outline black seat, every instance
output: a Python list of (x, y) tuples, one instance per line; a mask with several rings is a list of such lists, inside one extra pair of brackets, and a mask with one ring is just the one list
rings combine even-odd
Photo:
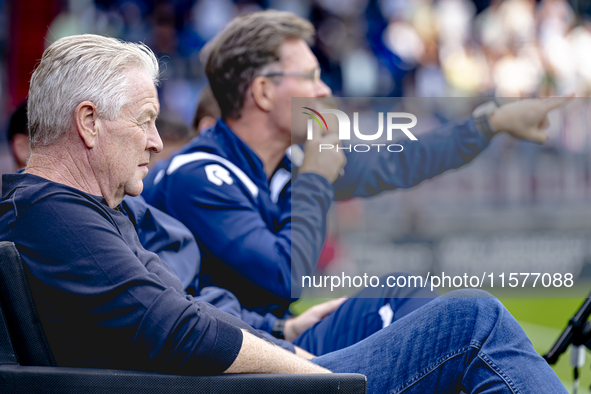
[(33, 303), (21, 258), (14, 244), (10, 242), (0, 242), (0, 393), (109, 393), (158, 393), (193, 394), (201, 392), (216, 393), (366, 393), (366, 377), (359, 374), (244, 374), (209, 376), (182, 376), (139, 371), (60, 367), (56, 366)]

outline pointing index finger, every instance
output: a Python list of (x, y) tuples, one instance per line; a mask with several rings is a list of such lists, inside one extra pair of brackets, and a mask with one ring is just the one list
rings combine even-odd
[(574, 99), (574, 95), (569, 95), (571, 96), (561, 97), (555, 97), (544, 100), (542, 102), (545, 112), (549, 112), (551, 110), (565, 106), (567, 104)]

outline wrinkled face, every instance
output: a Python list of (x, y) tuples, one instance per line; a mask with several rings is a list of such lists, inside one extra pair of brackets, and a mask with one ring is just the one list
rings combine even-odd
[(150, 159), (150, 152), (160, 152), (163, 146), (155, 125), (155, 121), (160, 109), (156, 88), (148, 74), (143, 71), (135, 69), (130, 71), (129, 83), (131, 102), (122, 108), (118, 118), (114, 120), (107, 120), (101, 119), (101, 124), (97, 154), (101, 157), (100, 179), (104, 180), (102, 185), (103, 195), (111, 195), (118, 199), (126, 195), (137, 196), (143, 191), (142, 181), (148, 172), (147, 165)]
[[(304, 127), (294, 129), (292, 135), (291, 124), (291, 97), (308, 97), (313, 98), (330, 96), (331, 92), (330, 88), (320, 80), (316, 81), (312, 78), (300, 76), (287, 75), (276, 78), (275, 91), (275, 103), (271, 115), (273, 121), (281, 130), (289, 135), (294, 143), (304, 143), (306, 136), (306, 128)], [(318, 61), (305, 41), (300, 39), (291, 39), (284, 42), (280, 48), (281, 58), (280, 63), (272, 67), (268, 72), (278, 72), (304, 74), (313, 74), (315, 70), (319, 67)], [(314, 100), (310, 100), (310, 105), (315, 108)]]

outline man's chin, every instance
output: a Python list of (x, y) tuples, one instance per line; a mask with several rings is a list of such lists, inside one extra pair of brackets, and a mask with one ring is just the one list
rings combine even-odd
[(140, 181), (135, 183), (132, 187), (129, 187), (125, 189), (125, 194), (134, 197), (138, 196), (142, 193), (143, 189), (143, 183), (140, 179)]

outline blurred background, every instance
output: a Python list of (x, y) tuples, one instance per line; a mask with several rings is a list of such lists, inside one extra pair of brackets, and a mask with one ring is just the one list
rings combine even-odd
[[(551, 96), (575, 93), (579, 97), (591, 96), (591, 0), (298, 0), (169, 0), (0, 0), (0, 173), (10, 173), (17, 169), (7, 143), (10, 116), (26, 98), (31, 74), (46, 47), (63, 36), (85, 33), (101, 34), (149, 44), (162, 63), (162, 83), (159, 89), (162, 117), (167, 123), (158, 129), (177, 135), (189, 135), (199, 98), (206, 83), (199, 55), (200, 48), (237, 15), (269, 8), (291, 11), (311, 21), (318, 30), (313, 49), (320, 62), (323, 80), (339, 96), (426, 97), (463, 98)], [(489, 148), (471, 164), (459, 171), (452, 171), (409, 190), (383, 194), (368, 200), (355, 199), (335, 204), (330, 215), (330, 229), (318, 272), (340, 272), (354, 262), (363, 266), (389, 264), (392, 268), (419, 273), (455, 269), (463, 272), (473, 266), (506, 269), (518, 262), (529, 271), (542, 266), (546, 271), (573, 272), (580, 279), (591, 276), (591, 175), (590, 100), (578, 99), (566, 109), (552, 113), (549, 142), (542, 146), (497, 136)], [(505, 299), (505, 304), (517, 316), (540, 352), (545, 352), (581, 301), (528, 300)], [(430, 128), (457, 118), (459, 114), (440, 111), (427, 123)], [(559, 373), (566, 383), (571, 377), (568, 371)]]
[[(312, 21), (317, 30), (314, 51), (320, 62), (323, 79), (338, 96), (474, 97), (481, 96), (513, 97), (561, 95), (575, 93), (579, 96), (588, 96), (591, 85), (591, 0), (416, 0), (412, 1), (400, 0), (143, 0), (0, 0), (0, 171), (12, 171), (6, 144), (6, 132), (10, 115), (26, 98), (30, 76), (44, 49), (62, 36), (84, 33), (104, 34), (130, 41), (143, 41), (152, 48), (163, 64), (162, 83), (159, 92), (163, 117), (176, 124), (190, 125), (195, 113), (197, 101), (206, 82), (199, 56), (200, 49), (236, 15), (268, 8), (288, 10)], [(580, 153), (588, 149), (587, 133), (562, 131), (557, 136), (569, 151)]]

